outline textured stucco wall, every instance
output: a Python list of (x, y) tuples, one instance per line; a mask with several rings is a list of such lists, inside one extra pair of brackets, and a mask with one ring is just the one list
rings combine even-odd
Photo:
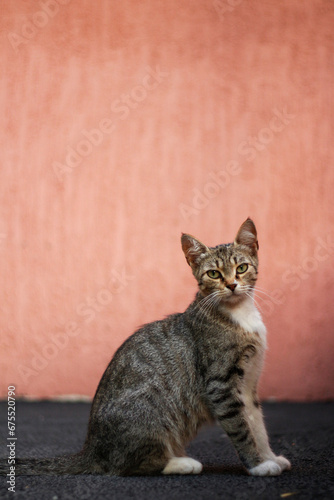
[(2, 2), (0, 19), (2, 58), (0, 96), (3, 125), (1, 135), (0, 275), (1, 333), (0, 365), (2, 398), (9, 384), (15, 384), (20, 395), (46, 397), (68, 394), (92, 395), (113, 352), (138, 325), (186, 308), (195, 293), (195, 284), (180, 248), (180, 231), (192, 233), (211, 246), (232, 240), (239, 225), (249, 215), (256, 221), (259, 235), (261, 267), (259, 286), (267, 292), (259, 301), (268, 329), (269, 352), (261, 384), (262, 398), (309, 400), (333, 397), (334, 249), (333, 206), (333, 154), (329, 144), (333, 121), (333, 79), (334, 5), (330, 0), (235, 1), (179, 0), (22, 1)]

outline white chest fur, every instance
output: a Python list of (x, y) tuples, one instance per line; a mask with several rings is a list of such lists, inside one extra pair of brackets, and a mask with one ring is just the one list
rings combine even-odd
[(228, 311), (230, 317), (232, 321), (240, 326), (245, 330), (251, 333), (258, 333), (265, 347), (266, 347), (266, 328), (262, 320), (261, 316), (259, 312), (254, 304), (253, 300), (249, 298), (249, 299), (243, 301), (238, 305), (232, 309)]

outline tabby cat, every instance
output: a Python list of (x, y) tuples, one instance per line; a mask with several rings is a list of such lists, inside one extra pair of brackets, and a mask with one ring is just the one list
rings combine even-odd
[[(258, 245), (256, 227), (249, 217), (241, 226), (233, 243), (209, 247), (187, 234), (182, 234), (182, 249), (198, 283), (198, 291), (194, 300), (184, 313), (175, 314), (144, 326), (127, 339), (114, 355), (100, 382), (92, 404), (87, 435), (82, 451), (73, 455), (48, 459), (17, 459), (16, 474), (96, 474), (119, 475), (148, 474), (199, 474), (203, 464), (185, 455), (185, 447), (205, 422), (218, 421), (231, 440), (249, 474), (258, 476), (277, 475), (291, 466), (285, 457), (275, 455), (270, 448), (257, 395), (257, 383), (261, 371), (266, 344), (266, 330), (253, 299), (253, 291), (257, 279), (258, 259)], [(5, 461), (1, 460), (1, 473), (8, 472)]]

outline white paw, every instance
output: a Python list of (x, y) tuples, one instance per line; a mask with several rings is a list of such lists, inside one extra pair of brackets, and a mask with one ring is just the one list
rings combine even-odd
[(267, 460), (249, 470), (249, 474), (256, 476), (276, 476), (281, 474), (282, 470), (281, 471), (281, 467), (279, 464), (272, 460)]
[(166, 474), (197, 474), (201, 473), (203, 467), (201, 463), (191, 458), (187, 457), (175, 457), (170, 459), (166, 466), (161, 473)]
[(290, 470), (291, 468), (291, 464), (289, 460), (282, 456), (275, 456), (274, 460), (280, 467), (282, 472), (285, 470)]

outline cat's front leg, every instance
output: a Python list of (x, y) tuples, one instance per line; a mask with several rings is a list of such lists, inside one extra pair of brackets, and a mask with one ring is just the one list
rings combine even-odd
[(285, 470), (290, 470), (291, 466), (290, 462), (284, 457), (275, 455), (270, 446), (267, 432), (264, 423), (262, 411), (256, 395), (251, 396), (253, 397), (247, 397), (243, 398), (245, 405), (245, 410), (250, 427), (255, 438), (256, 444), (263, 461), (261, 464), (249, 470), (249, 473), (253, 475), (269, 475), (265, 473), (269, 469), (278, 469), (268, 462), (273, 462), (278, 465), (280, 469), (279, 474)]
[(208, 374), (206, 382), (206, 395), (211, 412), (218, 421), (232, 441), (244, 466), (249, 470), (261, 464), (262, 459), (257, 448), (256, 442), (245, 411), (245, 404), (231, 383), (230, 378), (232, 378), (229, 373), (225, 375)]
[[(226, 384), (226, 377), (214, 376), (208, 378), (207, 389), (207, 396), (212, 412), (228, 435), (233, 443), (243, 464), (252, 475), (266, 476), (268, 475), (275, 476), (281, 474), (282, 471), (289, 466), (289, 462), (282, 457), (276, 457), (270, 449), (266, 432), (263, 424), (263, 420), (256, 419), (258, 426), (253, 425), (252, 414), (249, 417), (249, 409), (247, 404), (242, 397), (230, 384)], [(260, 436), (256, 434), (256, 430), (263, 431)], [(260, 426), (262, 421), (263, 428)]]

